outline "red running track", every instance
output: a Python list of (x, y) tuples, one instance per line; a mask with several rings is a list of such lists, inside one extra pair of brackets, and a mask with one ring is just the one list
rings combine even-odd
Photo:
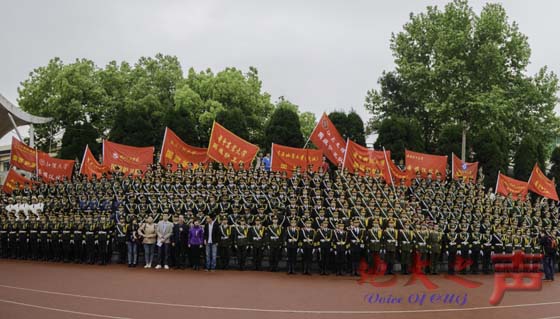
[[(494, 307), (488, 303), (493, 287), (494, 276), (463, 276), (483, 284), (479, 287), (470, 289), (446, 279), (444, 275), (427, 277), (439, 287), (429, 292), (420, 282), (405, 287), (410, 276), (399, 276), (396, 286), (385, 288), (377, 288), (368, 283), (360, 285), (355, 277), (288, 275), (284, 273), (275, 273), (231, 270), (212, 273), (189, 270), (177, 270), (131, 269), (121, 265), (99, 266), (0, 260), (0, 319), (37, 318), (45, 319), (84, 318), (229, 318), (369, 318), (409, 319), (430, 318), (492, 318), (525, 319), (560, 318), (560, 285), (556, 282), (544, 282), (542, 291), (506, 292), (501, 304)], [(464, 305), (436, 303), (432, 304), (429, 299), (432, 294), (461, 296)], [(390, 294), (396, 298), (401, 298), (401, 303), (385, 304), (369, 303), (368, 295), (378, 293), (386, 298)], [(427, 293), (423, 305), (409, 303), (408, 296)]]

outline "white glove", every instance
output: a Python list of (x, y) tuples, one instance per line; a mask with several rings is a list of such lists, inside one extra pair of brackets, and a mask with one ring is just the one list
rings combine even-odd
[(446, 255), (449, 256), (449, 251), (446, 251)]
[(469, 254), (472, 254), (472, 252), (473, 251), (469, 250)]
[(484, 256), (484, 253), (481, 249), (480, 254), (482, 256)]
[(98, 240), (95, 240), (94, 244), (98, 245), (99, 244)]
[(457, 255), (461, 255), (461, 251), (460, 249), (457, 253)]
[(492, 250), (491, 255), (492, 256), (495, 254)]

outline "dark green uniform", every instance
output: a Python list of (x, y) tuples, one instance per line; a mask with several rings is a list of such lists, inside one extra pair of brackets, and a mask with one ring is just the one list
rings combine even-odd
[(294, 226), (291, 226), (286, 229), (286, 238), (287, 258), (288, 274), (295, 274), (295, 269), (297, 258), (297, 252), (300, 246), (300, 233), (298, 228)]
[(331, 257), (333, 234), (333, 230), (326, 227), (323, 227), (318, 229), (315, 233), (315, 245), (319, 252), (319, 266), (321, 275), (328, 275), (329, 261)]
[(269, 257), (270, 271), (275, 272), (278, 270), (278, 265), (282, 255), (282, 248), (284, 241), (284, 237), (285, 233), (283, 227), (277, 224), (272, 224), (267, 227), (266, 234), (266, 240), (269, 247)]
[(232, 230), (232, 226), (228, 225), (226, 218), (226, 223), (221, 223), (219, 227), (220, 235), (220, 242), (218, 246), (218, 255), (220, 259), (220, 269), (228, 269), (230, 261), (230, 253), (233, 242)]
[(442, 249), (443, 243), (443, 239), (444, 233), (438, 230), (434, 230), (430, 232), (428, 244), (428, 248), (430, 255), (430, 270), (431, 274), (439, 274), (439, 263), (441, 256)]

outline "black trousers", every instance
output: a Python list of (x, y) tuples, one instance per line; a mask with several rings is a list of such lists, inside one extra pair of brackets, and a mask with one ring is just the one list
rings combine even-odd
[(18, 258), (23, 259), (27, 259), (28, 253), (28, 244), (27, 237), (26, 235), (24, 236), (19, 236), (18, 239), (18, 252), (17, 254)]
[(255, 270), (260, 270), (261, 268), (263, 258), (264, 248), (263, 246), (253, 246), (253, 260), (255, 268)]
[(296, 247), (288, 247), (287, 250), (287, 257), (288, 273), (294, 273), (295, 271), (297, 259), (297, 252), (298, 248)]
[(456, 252), (457, 251), (450, 251), (448, 257), (448, 274), (452, 275), (455, 274), (456, 253)]
[(330, 247), (326, 246), (324, 246), (319, 248), (319, 265), (321, 274), (327, 274), (329, 266), (330, 254)]
[(313, 257), (313, 248), (309, 246), (307, 246), (303, 248), (303, 273), (308, 274), (310, 274), (311, 270), (312, 263)]
[(218, 253), (220, 265), (219, 265), (221, 269), (227, 269), (229, 268), (230, 258), (230, 245), (228, 244), (221, 244), (219, 245), (218, 246)]
[(172, 246), (174, 254), (175, 264), (173, 265), (177, 268), (184, 268), (186, 265), (187, 252), (187, 248), (186, 244), (182, 243), (175, 243), (175, 246)]
[(240, 270), (244, 270), (245, 268), (246, 258), (248, 247), (248, 246), (243, 245), (237, 247), (237, 253), (238, 265)]
[(273, 271), (277, 271), (279, 262), (281, 260), (282, 252), (281, 248), (278, 246), (271, 246), (270, 249), (269, 260), (270, 270)]
[(190, 262), (193, 267), (200, 267), (200, 259), (201, 249), (199, 245), (192, 245), (190, 248), (189, 256)]
[(335, 257), (335, 262), (337, 275), (342, 275), (344, 271), (344, 265), (346, 261), (346, 254), (347, 252), (345, 247), (343, 246), (338, 246), (337, 248), (336, 246)]

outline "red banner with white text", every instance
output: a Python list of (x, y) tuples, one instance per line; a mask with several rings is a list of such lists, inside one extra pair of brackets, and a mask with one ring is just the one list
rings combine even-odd
[(334, 125), (330, 120), (326, 113), (323, 114), (310, 136), (310, 139), (313, 144), (323, 151), (323, 153), (333, 164), (337, 165), (343, 164), (346, 144), (344, 140)]
[(144, 147), (137, 147), (120, 144), (104, 140), (103, 143), (103, 164), (110, 168), (111, 171), (115, 171), (118, 166), (121, 172), (126, 175), (132, 174), (133, 176), (140, 175), (139, 170), (145, 172), (148, 166), (149, 165), (153, 164), (154, 146)]
[(461, 179), (465, 182), (471, 182), (475, 183), (477, 178), (478, 166), (478, 162), (470, 163), (463, 161), (454, 154), (452, 154), (452, 173), (453, 179), (457, 180)]
[[(378, 151), (369, 149), (358, 144), (349, 139), (347, 141), (343, 167), (347, 169), (351, 173), (363, 176), (368, 172), (369, 176), (375, 177), (377, 173), (381, 177), (385, 179), (388, 184), (390, 181), (387, 165), (385, 162), (385, 155), (384, 151)], [(387, 158), (390, 159), (390, 151), (385, 151), (387, 154)]]
[(208, 152), (208, 156), (212, 159), (225, 165), (232, 164), (235, 169), (239, 169), (240, 165), (242, 162), (245, 169), (249, 168), (259, 149), (256, 145), (252, 144), (231, 132), (216, 122), (214, 122), (209, 143)]
[(19, 188), (19, 189), (23, 189), (25, 185), (31, 185), (36, 182), (34, 182), (18, 173), (14, 170), (10, 169), (7, 175), (2, 188), (5, 193), (10, 194), (12, 193), (14, 189)]
[(109, 167), (106, 166), (99, 163), (93, 155), (91, 151), (87, 144), (82, 161), (79, 173), (87, 176), (90, 180), (95, 174), (96, 178), (102, 178), (103, 174), (109, 172)]
[(67, 160), (54, 158), (45, 152), (37, 151), (37, 173), (40, 178), (45, 182), (50, 182), (58, 180), (60, 181), (67, 180), (69, 181), (71, 178), (75, 161), (73, 160)]
[(322, 151), (309, 149), (295, 148), (272, 143), (271, 151), (272, 155), (271, 162), (271, 170), (273, 171), (286, 172), (288, 177), (291, 177), (296, 168), (299, 167), (301, 173), (306, 172), (310, 164), (312, 165), (312, 171), (317, 172), (321, 166), (322, 162)]
[(558, 197), (554, 182), (546, 177), (537, 164), (535, 164), (532, 173), (528, 182), (529, 190), (546, 198), (552, 199), (558, 201)]
[(193, 168), (197, 168), (201, 164), (206, 167), (210, 160), (207, 154), (207, 148), (201, 148), (188, 145), (170, 129), (166, 128), (163, 141), (160, 159), (160, 164), (164, 166), (170, 164), (173, 171), (176, 171), (179, 163), (184, 169), (187, 168), (189, 163), (193, 163)]
[(19, 169), (35, 173), (36, 169), (36, 150), (33, 148), (18, 140), (14, 137), (12, 137), (11, 152), (10, 161), (10, 165), (19, 168)]
[(515, 201), (518, 199), (525, 200), (528, 192), (528, 183), (514, 179), (503, 174), (499, 173), (497, 181), (496, 191), (497, 193), (507, 197), (510, 193)]
[(432, 179), (436, 180), (436, 176), (439, 172), (443, 181), (446, 177), (447, 156), (434, 155), (410, 151), (411, 150), (405, 150), (405, 162), (406, 168), (414, 177), (419, 171), (422, 178), (426, 178), (430, 172), (432, 175)]

